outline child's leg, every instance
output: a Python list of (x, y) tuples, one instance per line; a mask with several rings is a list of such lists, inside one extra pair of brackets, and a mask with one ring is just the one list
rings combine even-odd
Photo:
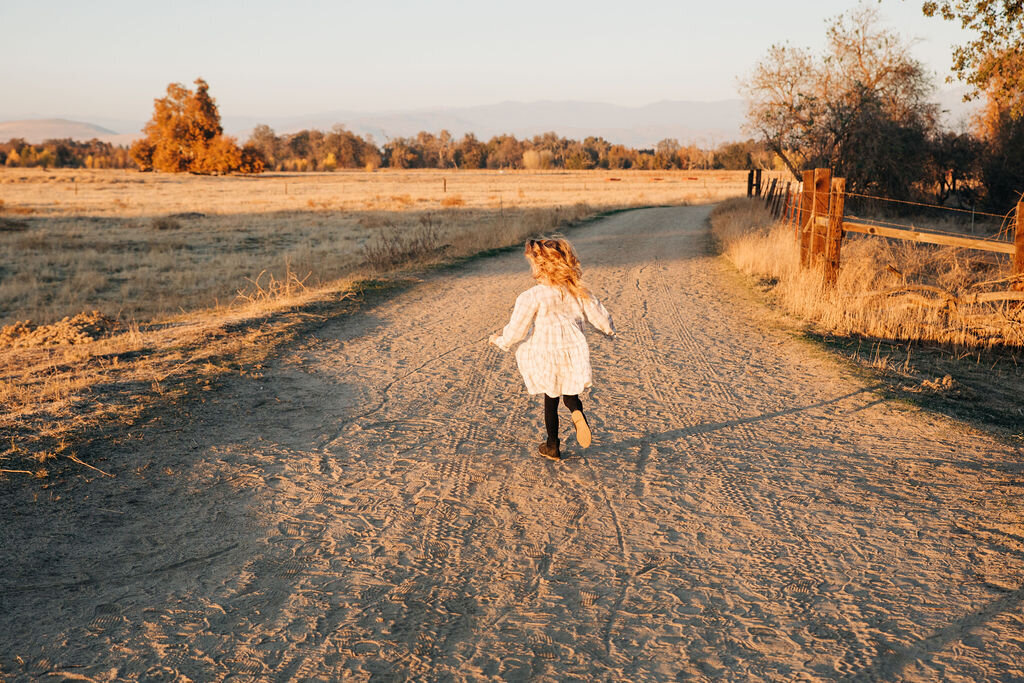
[(571, 412), (576, 411), (582, 412), (582, 404), (578, 395), (564, 395), (562, 398), (564, 404)]
[(586, 418), (582, 410), (582, 403), (577, 395), (564, 395), (562, 399), (565, 405), (571, 411), (571, 417), (576, 433), (578, 443), (585, 448), (591, 444), (592, 435)]
[(558, 434), (559, 428), (559, 422), (557, 413), (558, 405), (558, 397), (552, 398), (544, 394), (544, 414), (547, 437), (547, 443), (553, 445), (559, 443), (559, 438)]

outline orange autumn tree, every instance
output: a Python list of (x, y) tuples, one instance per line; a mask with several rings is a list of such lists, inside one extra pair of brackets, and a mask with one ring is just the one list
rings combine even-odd
[(261, 154), (250, 144), (240, 150), (234, 138), (224, 135), (215, 101), (210, 95), (208, 84), (201, 78), (195, 81), (195, 92), (175, 82), (168, 85), (166, 97), (154, 99), (154, 114), (143, 130), (145, 137), (135, 142), (131, 148), (132, 156), (142, 171), (187, 172), (202, 174), (224, 174), (234, 172), (257, 173), (262, 172), (264, 165)]

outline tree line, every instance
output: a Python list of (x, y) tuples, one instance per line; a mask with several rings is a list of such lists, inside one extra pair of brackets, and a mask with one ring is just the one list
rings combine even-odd
[[(1016, 13), (996, 16), (1011, 43), (1003, 61), (991, 51), (996, 39), (987, 44), (957, 48), (954, 71), (961, 76), (972, 69), (988, 69), (966, 80), (975, 88), (969, 95), (985, 100), (980, 114), (962, 131), (944, 128), (938, 106), (931, 101), (933, 86), (925, 67), (911, 55), (910, 44), (881, 25), (875, 8), (866, 5), (833, 20), (828, 29), (825, 52), (820, 54), (787, 45), (774, 45), (742, 84), (748, 103), (747, 126), (797, 178), (804, 169), (829, 166), (835, 175), (845, 177), (849, 192), (899, 199), (917, 199), (972, 206), (982, 203), (1000, 212), (1015, 204), (1024, 189), (1024, 70), (1019, 50), (1023, 27), (1019, 2)], [(993, 3), (958, 0), (944, 3), (925, 3), (925, 13), (938, 13), (949, 19), (966, 20), (980, 12), (989, 12)], [(971, 50), (985, 50), (985, 55), (974, 60)]]
[(68, 168), (113, 169), (136, 168), (136, 164), (127, 147), (115, 145), (95, 139), (85, 142), (68, 139), (47, 140), (40, 144), (31, 144), (20, 138), (14, 138), (4, 143), (0, 141), (0, 166), (15, 167)]
[[(263, 170), (286, 171), (331, 171), (340, 169), (413, 168), (520, 169), (631, 169), (666, 170), (771, 168), (775, 157), (765, 142), (752, 140), (724, 143), (710, 150), (692, 144), (685, 146), (674, 139), (663, 140), (651, 149), (636, 149), (593, 137), (578, 141), (548, 133), (521, 140), (511, 135), (494, 136), (489, 141), (480, 141), (472, 133), (455, 140), (446, 130), (436, 135), (424, 131), (412, 137), (395, 138), (379, 148), (370, 137), (360, 137), (338, 125), (329, 131), (311, 129), (278, 136), (266, 125), (256, 127), (236, 158), (240, 161), (242, 151), (253, 162), (257, 160)], [(154, 171), (155, 164), (148, 152), (141, 164), (128, 148), (97, 140), (82, 142), (69, 139), (49, 140), (33, 145), (18, 137), (0, 144), (0, 166), (55, 168), (134, 168)], [(162, 171), (174, 172), (179, 170), (203, 174), (203, 167), (174, 157)], [(226, 173), (242, 170), (226, 164), (219, 170), (205, 171)], [(207, 168), (216, 165), (205, 162)]]
[(534, 169), (561, 168), (575, 170), (596, 169), (641, 169), (746, 168), (771, 163), (766, 145), (752, 141), (726, 144), (717, 150), (705, 150), (693, 145), (683, 147), (675, 138), (662, 140), (651, 149), (635, 149), (591, 136), (582, 141), (568, 139), (551, 132), (522, 141), (511, 135), (498, 135), (485, 142), (470, 133), (457, 140), (447, 131), (390, 139), (380, 148), (370, 136), (359, 136), (338, 125), (326, 132), (315, 129), (279, 136), (268, 125), (257, 126), (243, 147), (222, 131), (218, 109), (206, 82), (197, 78), (194, 91), (176, 82), (169, 85), (165, 97), (154, 100), (154, 114), (144, 129), (145, 137), (132, 144), (131, 153), (141, 170), (202, 173), (258, 173), (266, 169), (281, 171), (330, 171), (349, 168), (401, 168)]
[(421, 132), (414, 136), (391, 138), (379, 148), (371, 138), (357, 135), (338, 125), (329, 131), (306, 130), (279, 136), (268, 126), (262, 125), (255, 128), (247, 143), (264, 160), (265, 168), (280, 171), (331, 171), (337, 169), (377, 168), (382, 167), (401, 169), (433, 168), (474, 169), (563, 169), (576, 170), (599, 169), (636, 169), (659, 170), (682, 169), (744, 169), (769, 165), (773, 156), (765, 143), (752, 141), (726, 143), (710, 150), (693, 145), (685, 146), (674, 139), (664, 139), (649, 149), (638, 149), (612, 143), (599, 137), (588, 137), (582, 141), (565, 138), (551, 132), (520, 140), (512, 135), (498, 135), (485, 142), (470, 132), (457, 139), (444, 130), (437, 134)]

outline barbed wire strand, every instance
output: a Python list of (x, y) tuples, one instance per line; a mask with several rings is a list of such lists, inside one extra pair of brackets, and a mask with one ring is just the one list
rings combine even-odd
[[(974, 210), (946, 207), (941, 205), (905, 200), (901, 200), (864, 194), (854, 193), (848, 191), (844, 193), (848, 196), (857, 197), (895, 203), (918, 206), (941, 210), (965, 213), (980, 216), (987, 216), (997, 218), (1004, 219), (1010, 214), (998, 214)], [(1011, 214), (1015, 210), (1011, 210)]]
[[(846, 191), (845, 195), (869, 199), (918, 206), (955, 212), (972, 214), (972, 216), (986, 216), (1000, 219), (1000, 228), (994, 236), (982, 239), (999, 241), (999, 238), (1005, 237), (1009, 238), (1012, 230), (1013, 221), (1011, 219), (1016, 215), (1016, 207), (1005, 214), (998, 214), (987, 212), (949, 207), (933, 204), (895, 199)], [(906, 228), (906, 224), (888, 223), (875, 219), (868, 219), (860, 218), (860, 220), (871, 220), (894, 227)], [(958, 236), (962, 236), (963, 233), (951, 232), (933, 229), (927, 231)], [(797, 193), (802, 193), (803, 184), (799, 183)]]

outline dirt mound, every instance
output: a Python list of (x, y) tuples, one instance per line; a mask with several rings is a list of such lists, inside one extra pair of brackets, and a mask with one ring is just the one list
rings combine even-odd
[(87, 343), (109, 335), (115, 328), (117, 324), (114, 320), (103, 315), (97, 311), (79, 313), (73, 317), (66, 317), (59, 321), (48, 325), (36, 325), (29, 321), (20, 321), (0, 329), (0, 347), (22, 348), (27, 347), (65, 345)]

